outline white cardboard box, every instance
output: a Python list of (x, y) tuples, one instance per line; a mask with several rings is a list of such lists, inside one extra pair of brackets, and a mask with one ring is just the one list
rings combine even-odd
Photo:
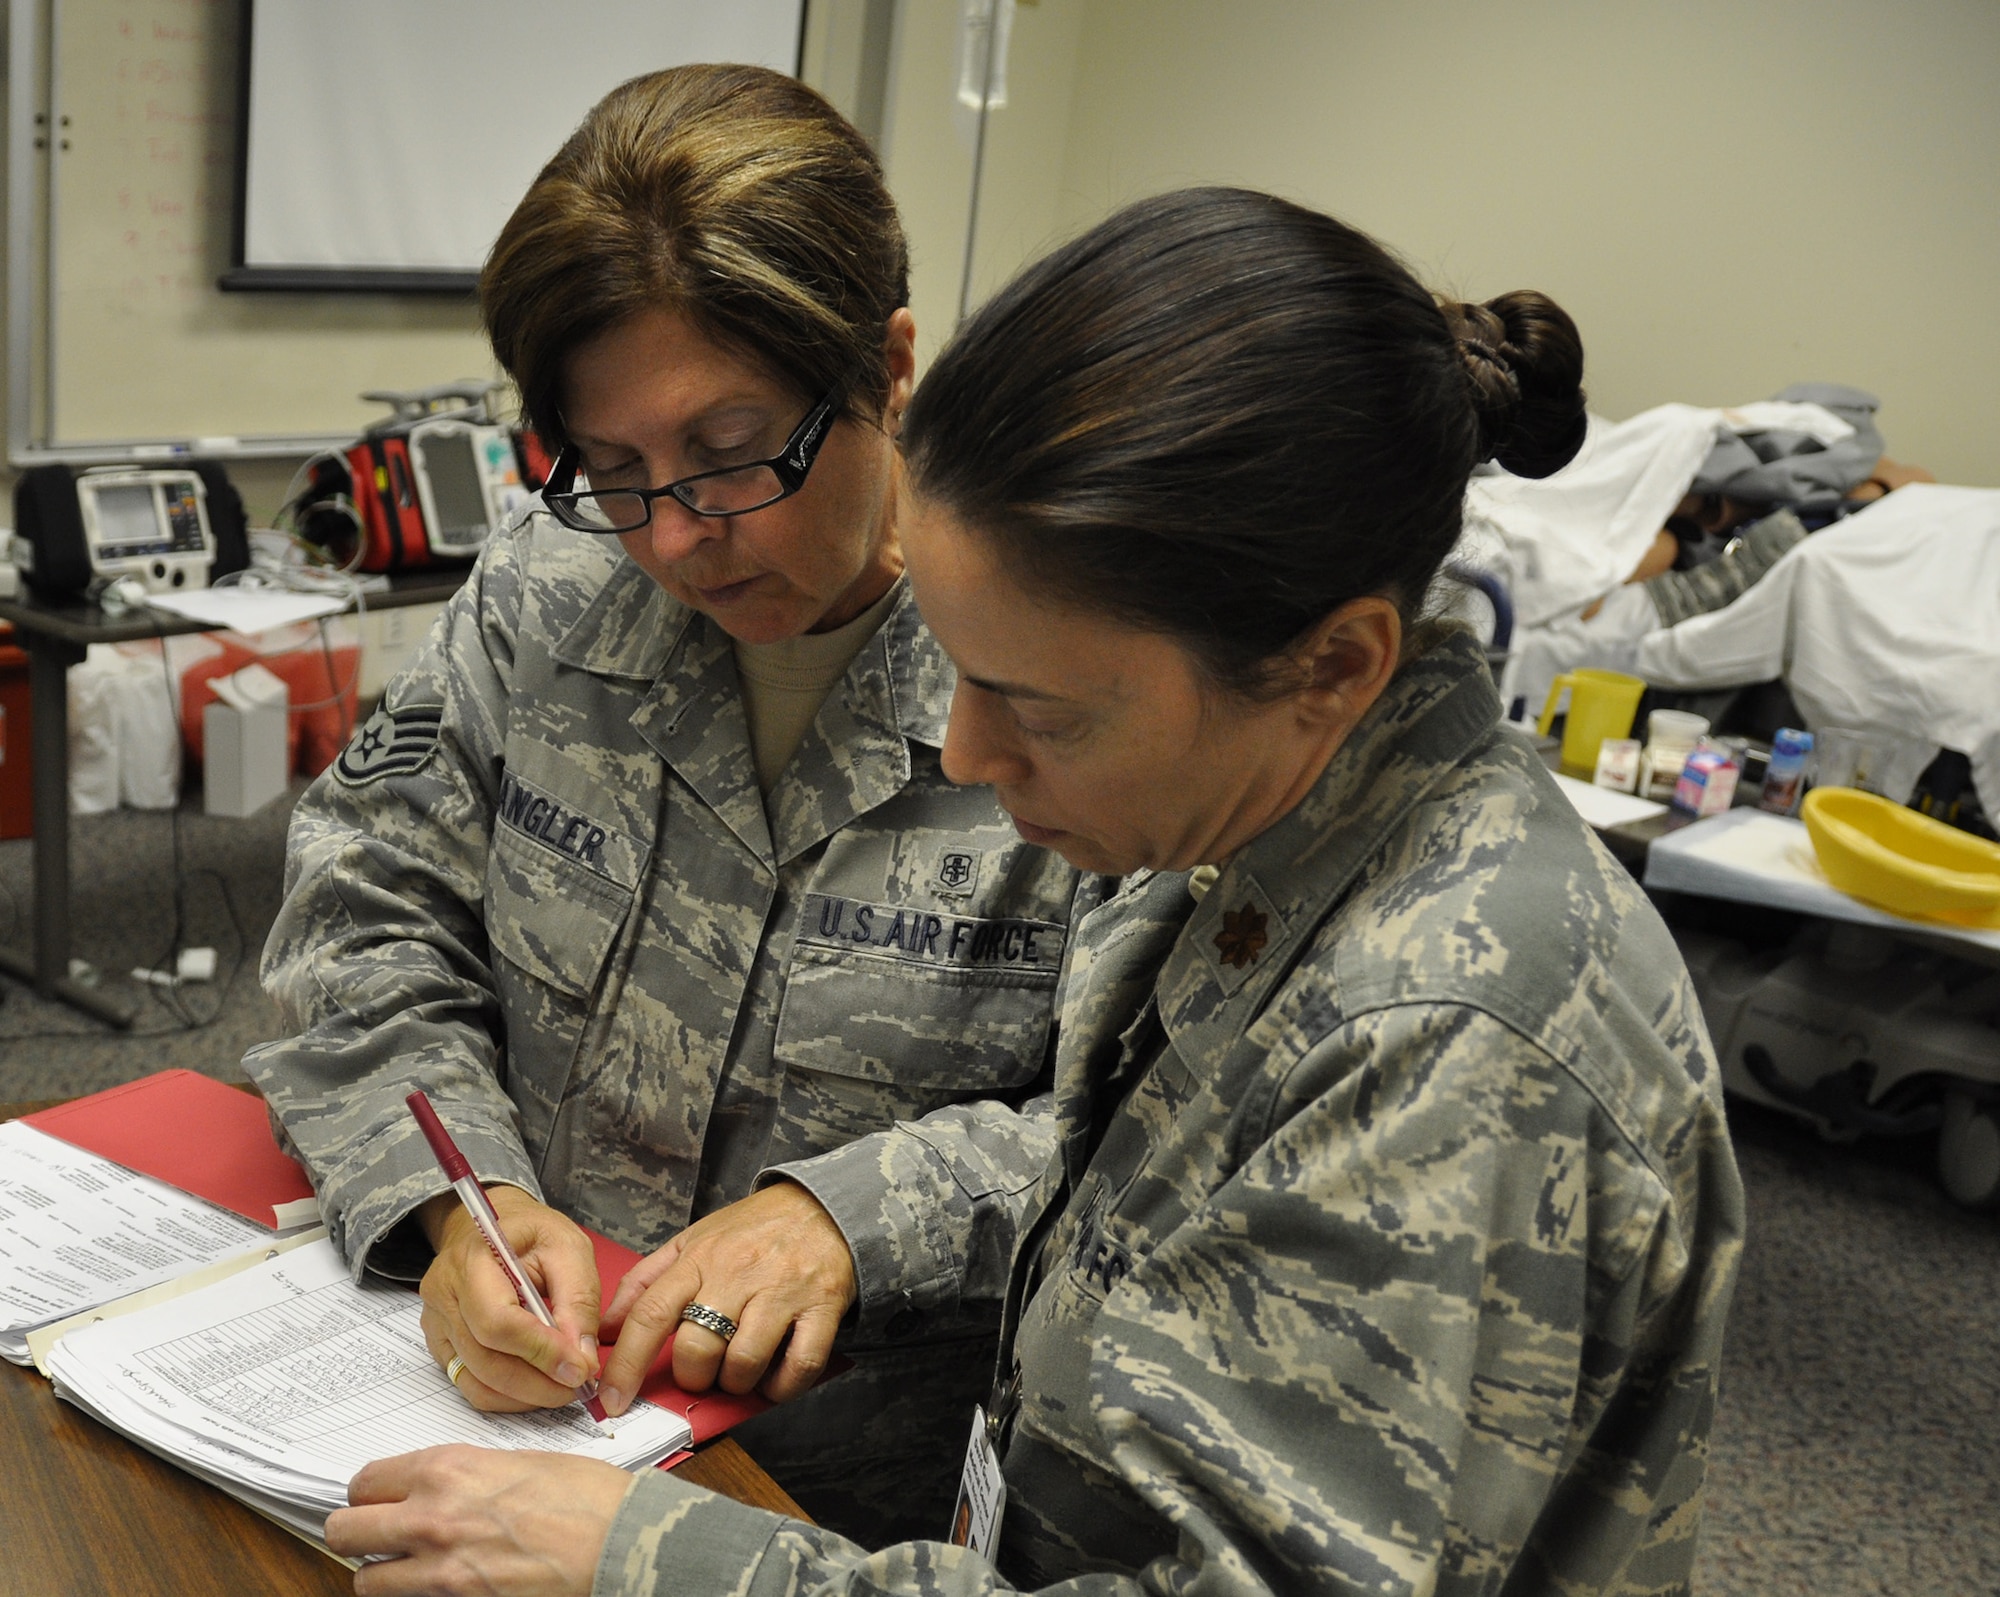
[(219, 700), (204, 707), (204, 811), (211, 815), (242, 817), (251, 815), (284, 793), (288, 785), (287, 754), (288, 689), (283, 681), (258, 664), (211, 683)]

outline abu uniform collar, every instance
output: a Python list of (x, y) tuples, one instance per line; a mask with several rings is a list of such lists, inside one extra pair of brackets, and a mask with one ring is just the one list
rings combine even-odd
[(1245, 1029), (1360, 872), (1404, 818), (1497, 722), (1500, 708), (1482, 653), (1467, 635), (1451, 635), (1400, 671), (1299, 805), (1237, 854), (1195, 908), (1162, 969), (1158, 991), (1163, 1024), (1182, 1058), (1195, 1060), (1227, 1046)]
[[(549, 518), (541, 518), (542, 526), (566, 542), (552, 563), (538, 557), (536, 566), (552, 573), (553, 580), (591, 586), (591, 596), (550, 652), (557, 662), (594, 674), (636, 681), (655, 681), (697, 612), (673, 600), (611, 538), (561, 529)], [(539, 556), (553, 541), (540, 535), (534, 540)]]
[(906, 579), (887, 619), (856, 655), (841, 681), (829, 692), (813, 723), (767, 800), (779, 863), (794, 858), (855, 819), (894, 798), (910, 780), (913, 770), (910, 743), (941, 747), (956, 677), (950, 662), (922, 622)]
[(910, 742), (941, 748), (956, 678), (954, 668), (920, 619), (906, 580), (889, 615), (830, 692), (786, 771), (766, 799), (757, 786), (730, 639), (716, 623), (674, 598), (610, 542), (595, 540), (597, 563), (586, 554), (576, 565), (602, 564), (597, 591), (552, 652), (558, 662), (597, 674), (653, 684), (631, 721), (634, 726), (757, 858), (773, 870), (900, 793), (912, 774)]

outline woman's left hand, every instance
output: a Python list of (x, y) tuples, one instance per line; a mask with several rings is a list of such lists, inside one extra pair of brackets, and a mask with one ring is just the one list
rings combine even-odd
[[(782, 1180), (705, 1216), (629, 1270), (603, 1314), (602, 1328), (618, 1338), (603, 1367), (600, 1395), (612, 1415), (624, 1412), (661, 1347), (673, 1337), (673, 1375), (684, 1391), (699, 1392), (716, 1385), (737, 1395), (758, 1388), (773, 1402), (788, 1402), (814, 1385), (828, 1364), (840, 1322), (857, 1295), (855, 1266), (844, 1233), (806, 1187)], [(727, 1341), (710, 1329), (682, 1322), (682, 1310), (697, 1299), (737, 1323), (737, 1333)]]
[(391, 1561), (366, 1564), (355, 1574), (356, 1597), (408, 1597), (473, 1593), (526, 1597), (588, 1593), (609, 1528), (634, 1477), (604, 1462), (555, 1454), (494, 1450), (460, 1445), (435, 1448), (369, 1463), (349, 1483), (349, 1508), (337, 1510), (326, 1520), (325, 1539), (332, 1551), (350, 1558), (392, 1554)]

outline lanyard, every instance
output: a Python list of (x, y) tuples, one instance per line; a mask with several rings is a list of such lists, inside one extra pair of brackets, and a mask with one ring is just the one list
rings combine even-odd
[(1149, 999), (1138, 1024), (1134, 1027), (1115, 1067), (1090, 1094), (1087, 1144), (1081, 1159), (1063, 1158), (1063, 1179), (1033, 1220), (1019, 1245), (1004, 1302), (997, 1361), (986, 1410), (988, 1438), (997, 1453), (1004, 1455), (1021, 1402), (1024, 1378), (1015, 1346), (1025, 1307), (1039, 1289), (1043, 1278), (1043, 1261), (1051, 1229), (1067, 1211), (1078, 1179), (1087, 1169), (1116, 1112), (1137, 1080), (1155, 1063), (1167, 1039), (1155, 1000)]
[(1022, 1239), (1004, 1300), (998, 1354), (987, 1408), (988, 1438), (997, 1453), (1004, 1455), (1022, 1395), (1022, 1374), (1015, 1343), (1025, 1305), (1039, 1286), (1042, 1274), (1041, 1261), (1052, 1225), (1066, 1211), (1071, 1190), (1071, 1179), (1066, 1171), (1063, 1180), (1050, 1196)]

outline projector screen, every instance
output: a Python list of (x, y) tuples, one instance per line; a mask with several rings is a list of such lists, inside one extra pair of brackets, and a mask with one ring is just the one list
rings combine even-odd
[(514, 0), (245, 0), (235, 266), (220, 279), (222, 288), (460, 291), (470, 288), (494, 237), (534, 176), (603, 93), (639, 73), (696, 61), (749, 61), (793, 74), (798, 67), (804, 0), (571, 0), (560, 7)]

